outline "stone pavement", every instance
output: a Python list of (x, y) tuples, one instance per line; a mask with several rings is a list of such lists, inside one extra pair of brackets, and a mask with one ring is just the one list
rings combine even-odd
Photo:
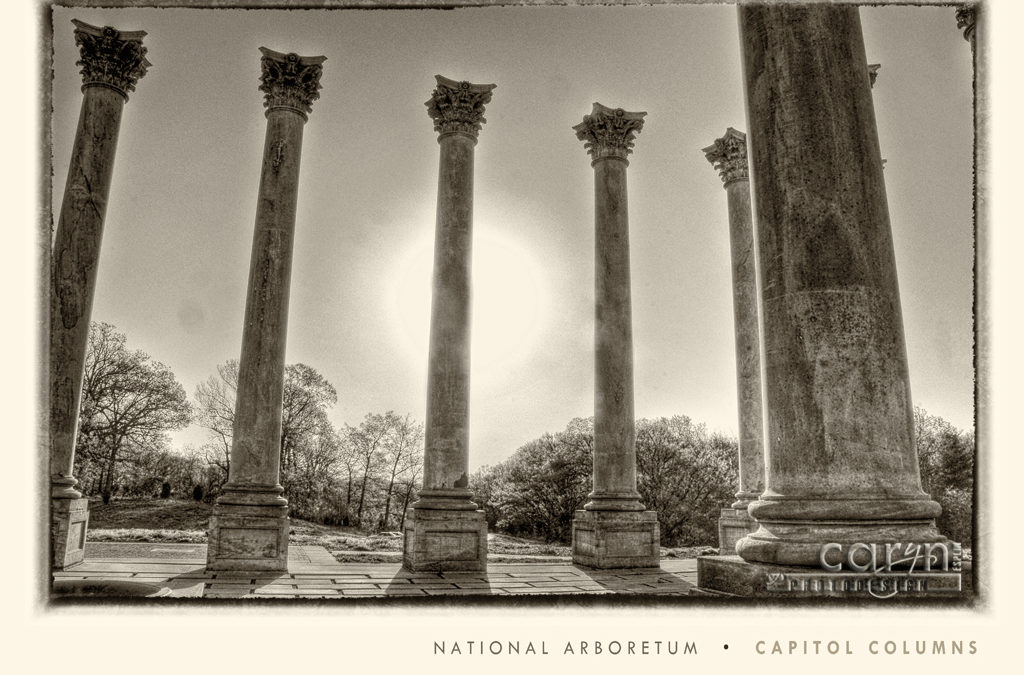
[(268, 573), (211, 572), (205, 569), (205, 544), (120, 544), (89, 543), (84, 563), (54, 574), (55, 593), (59, 597), (94, 597), (111, 598), (142, 597), (331, 599), (380, 597), (479, 596), (575, 595), (688, 596), (696, 584), (696, 559), (664, 560), (654, 569), (593, 570), (577, 567), (568, 562), (536, 563), (490, 563), (486, 572), (406, 572), (399, 563), (339, 563), (325, 548), (317, 546), (289, 546), (288, 573)]

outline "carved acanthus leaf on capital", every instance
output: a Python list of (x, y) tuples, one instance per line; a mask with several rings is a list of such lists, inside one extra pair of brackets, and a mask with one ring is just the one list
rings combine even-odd
[(572, 127), (576, 134), (577, 138), (585, 142), (585, 147), (594, 160), (612, 157), (624, 159), (632, 152), (635, 137), (642, 129), (646, 112), (628, 112), (620, 108), (614, 109), (595, 102), (591, 114), (584, 116), (583, 122)]
[(425, 104), (428, 109), (428, 115), (434, 122), (434, 129), (438, 134), (461, 133), (477, 138), (482, 124), (487, 122), (484, 117), (485, 105), (490, 102), (495, 84), (473, 84), (466, 81), (459, 82), (436, 74), (437, 85), (430, 98)]
[(259, 90), (265, 93), (264, 105), (268, 112), (276, 107), (290, 109), (304, 116), (312, 110), (311, 104), (320, 97), (322, 64), (326, 60), (326, 56), (303, 57), (293, 53), (286, 54), (277, 52), (260, 46), (262, 74)]
[(81, 59), (75, 63), (80, 66), (84, 89), (90, 86), (104, 86), (114, 89), (127, 99), (129, 91), (134, 91), (138, 80), (144, 76), (151, 64), (146, 58), (147, 49), (142, 43), (142, 38), (147, 34), (143, 31), (120, 31), (108, 26), (99, 28), (76, 19), (71, 19), (76, 28), (74, 32), (76, 45), (80, 51)]
[(720, 173), (722, 181), (726, 185), (735, 181), (749, 180), (749, 174), (746, 141), (746, 137), (744, 133), (729, 127), (723, 137), (715, 140), (714, 144), (703, 149), (707, 159)]
[(968, 5), (956, 9), (955, 15), (958, 28), (964, 30), (964, 39), (970, 42), (973, 36), (975, 29), (977, 14), (977, 7), (974, 5)]

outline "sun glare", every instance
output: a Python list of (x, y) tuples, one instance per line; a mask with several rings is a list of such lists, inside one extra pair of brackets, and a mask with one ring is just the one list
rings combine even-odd
[[(472, 359), (472, 381), (477, 384), (485, 384), (523, 361), (535, 346), (545, 319), (545, 285), (542, 271), (533, 254), (513, 239), (484, 227), (475, 227), (473, 240)], [(390, 292), (389, 305), (396, 324), (398, 341), (411, 364), (426, 367), (429, 327), (433, 254), (433, 236), (421, 240), (409, 248), (401, 259)]]

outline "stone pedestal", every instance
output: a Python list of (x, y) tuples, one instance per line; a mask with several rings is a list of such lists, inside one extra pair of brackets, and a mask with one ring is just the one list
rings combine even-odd
[(52, 565), (54, 569), (63, 569), (83, 561), (88, 521), (88, 499), (51, 499), (51, 525)]
[(574, 564), (599, 569), (632, 568), (657, 568), (660, 564), (660, 543), (659, 528), (656, 511), (624, 511), (584, 510), (576, 511), (572, 527), (572, 555)]
[(428, 366), (428, 393), (425, 438), (423, 487), (408, 513), (404, 545), (404, 567), (410, 570), (443, 569), (486, 570), (486, 521), (474, 502), (468, 479), (469, 434), (471, 269), (474, 150), (484, 118), (483, 113), (496, 85), (459, 82), (437, 75), (437, 85), (426, 105), (438, 136), (440, 152)]
[(483, 510), (446, 510), (422, 509), (409, 509), (405, 522), (403, 556), (403, 567), (410, 571), (485, 571), (487, 563), (487, 525)]
[(289, 525), (286, 502), (280, 505), (250, 505), (218, 503), (210, 520), (208, 551), (216, 552), (209, 556), (207, 568), (213, 570), (275, 571), (282, 572), (287, 570), (287, 560)]
[(262, 90), (265, 94), (267, 125), (251, 258), (232, 438), (229, 479), (215, 505), (210, 525), (207, 568), (212, 570), (283, 571), (287, 569), (289, 519), (280, 476), (282, 413), (289, 290), (303, 129), (313, 101), (319, 98), (320, 78), (325, 57), (303, 57), (262, 48)]
[(941, 507), (922, 491), (913, 439), (913, 421), (897, 277), (868, 72), (857, 7), (830, 5), (744, 5), (739, 8), (754, 184), (763, 316), (766, 448), (766, 488), (749, 510), (761, 527), (740, 541), (736, 551), (747, 562), (815, 566), (825, 543), (940, 542), (934, 521)]
[(739, 508), (727, 507), (722, 509), (718, 523), (719, 535), (719, 555), (734, 555), (736, 551), (736, 544), (745, 536), (757, 530), (758, 526), (756, 522), (749, 514), (747, 508)]
[[(67, 180), (52, 251), (49, 312), (49, 466), (51, 483), (54, 565), (59, 569), (70, 558), (80, 562), (85, 539), (84, 525), (79, 540), (71, 547), (64, 535), (75, 536), (88, 502), (82, 500), (73, 475), (75, 447), (83, 376), (102, 235), (123, 108), (129, 94), (150, 65), (142, 42), (145, 32), (122, 32), (110, 27), (98, 28), (74, 19), (76, 44), (80, 47), (83, 100)], [(56, 522), (73, 514), (76, 520)]]
[(800, 566), (776, 565), (745, 561), (736, 555), (697, 557), (698, 589), (743, 597), (769, 599), (782, 601), (806, 599), (880, 600), (889, 601), (927, 597), (931, 599), (960, 600), (972, 591), (970, 563), (963, 563), (961, 569), (928, 574), (918, 568), (918, 572), (875, 575), (871, 573), (836, 573)]
[(634, 416), (630, 262), (626, 170), (635, 135), (642, 129), (645, 112), (629, 112), (594, 103), (592, 113), (573, 129), (591, 156), (595, 179), (595, 391), (593, 489), (583, 510), (577, 511), (573, 526), (573, 559), (576, 564), (601, 568), (659, 566), (659, 531), (655, 512), (645, 510), (636, 487), (636, 461)]

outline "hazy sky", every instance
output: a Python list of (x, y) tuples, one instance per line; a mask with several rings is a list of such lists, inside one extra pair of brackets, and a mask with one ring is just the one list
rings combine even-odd
[[(501, 460), (526, 441), (593, 412), (593, 175), (586, 152), (571, 130), (595, 102), (649, 113), (628, 168), (633, 284), (636, 415), (642, 417), (683, 414), (733, 436), (737, 425), (726, 195), (718, 175), (700, 152), (730, 126), (746, 131), (735, 7), (491, 8), (446, 11), (315, 11), (53, 8), (53, 208), (59, 211), (82, 93), (71, 19), (145, 32), (151, 68), (128, 101), (122, 122), (92, 319), (114, 323), (138, 347), (170, 366), (189, 394), (225, 360), (238, 357), (265, 123), (258, 47), (325, 57), (321, 94), (305, 128), (291, 288), (287, 361), (306, 363), (323, 373), (339, 391), (332, 421), (356, 425), (371, 410), (425, 415), (429, 286), (439, 150), (425, 106), (437, 75), (497, 85), (476, 150), (473, 380), (470, 406), (471, 468)], [(973, 427), (971, 159), (971, 55), (949, 7), (861, 8), (868, 62), (883, 64), (874, 91), (902, 298), (914, 403), (964, 429)], [(175, 435), (176, 445), (205, 442), (205, 433), (197, 428)]]

